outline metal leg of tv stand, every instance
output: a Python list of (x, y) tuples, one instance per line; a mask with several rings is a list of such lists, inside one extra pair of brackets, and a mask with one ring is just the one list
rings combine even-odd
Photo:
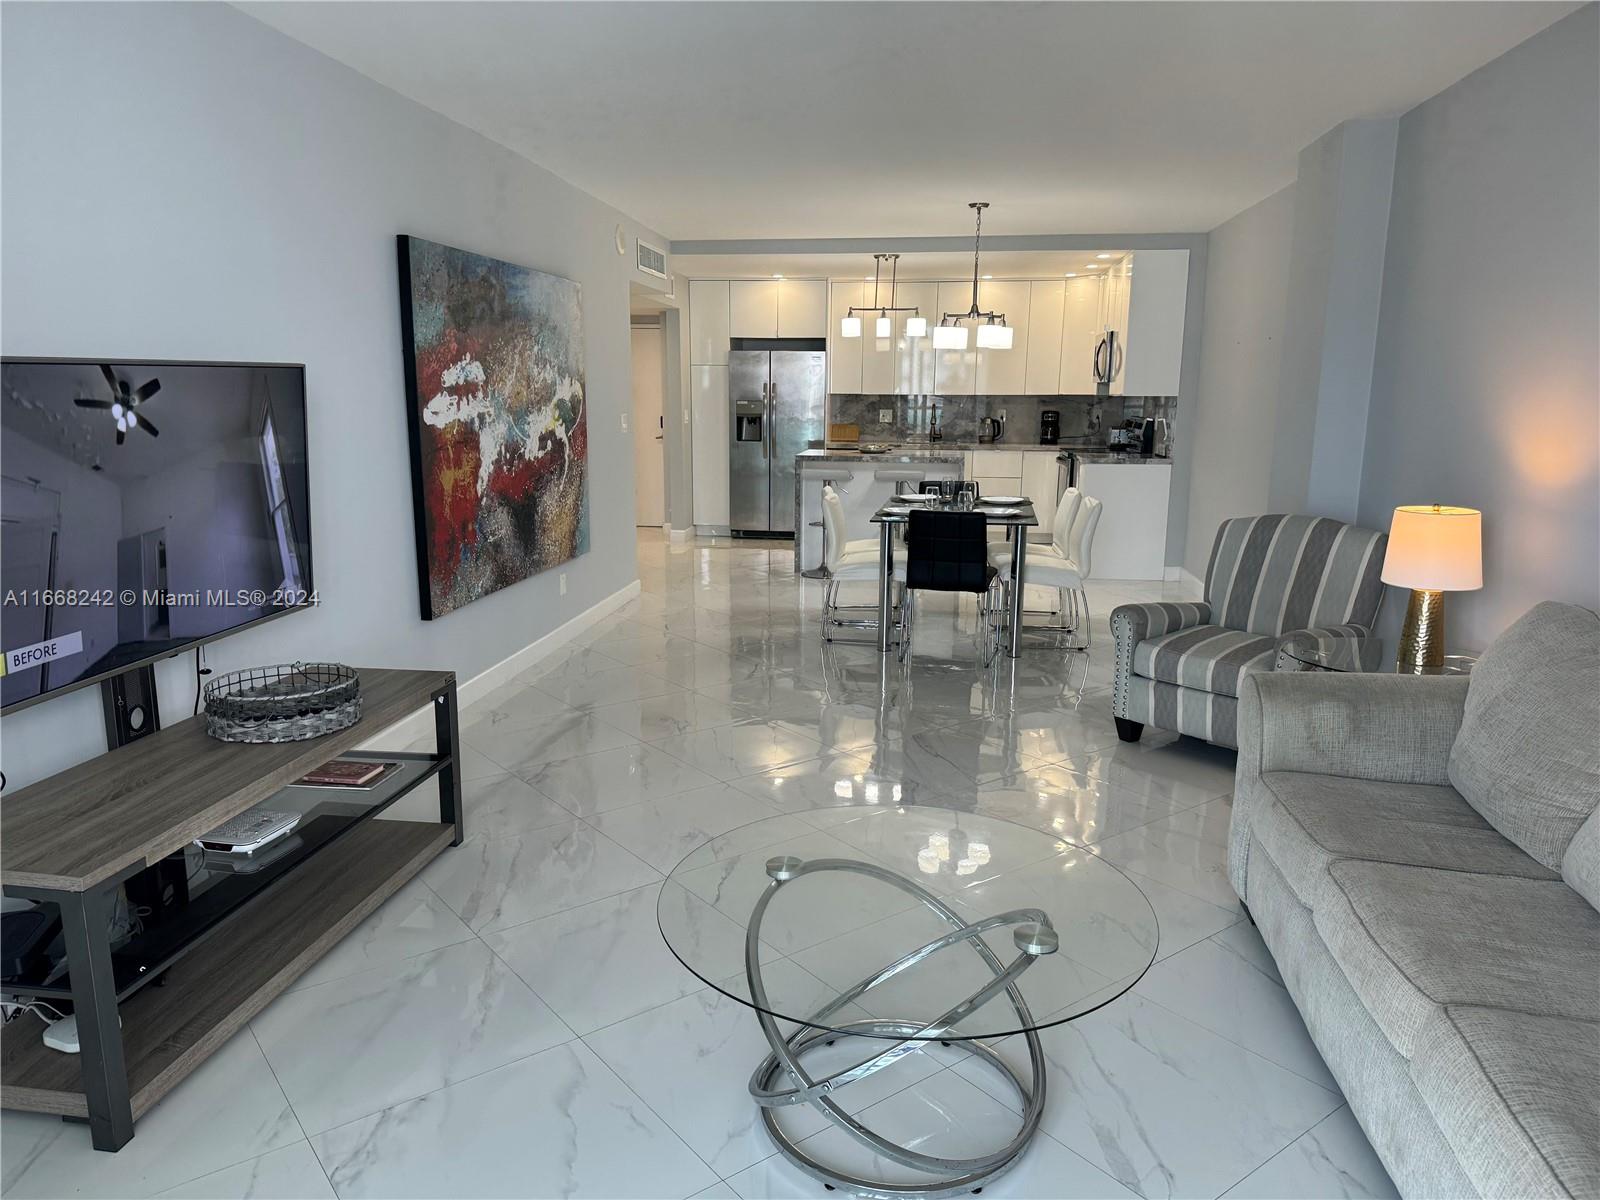
[(54, 894), (60, 908), (80, 1049), (81, 1082), (85, 1093), (92, 1144), (96, 1150), (117, 1151), (133, 1138), (133, 1118), (109, 943), (111, 904), (118, 883), (114, 882), (91, 891)]
[(440, 804), (440, 818), (442, 823), (454, 825), (456, 831), (451, 845), (460, 846), (464, 838), (462, 787), (462, 774), (460, 762), (459, 723), (456, 683), (452, 682), (433, 696), (436, 727), (436, 753), (449, 756), (449, 763), (439, 772)]

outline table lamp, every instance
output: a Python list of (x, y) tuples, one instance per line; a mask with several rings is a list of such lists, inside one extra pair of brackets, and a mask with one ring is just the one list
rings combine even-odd
[(1475, 590), (1482, 587), (1481, 514), (1477, 509), (1437, 505), (1399, 506), (1394, 511), (1381, 578), (1385, 583), (1412, 589), (1397, 652), (1396, 668), (1403, 673), (1420, 673), (1443, 666), (1445, 641), (1444, 591)]

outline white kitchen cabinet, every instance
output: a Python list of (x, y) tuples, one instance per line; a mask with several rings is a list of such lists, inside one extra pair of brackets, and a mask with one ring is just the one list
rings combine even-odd
[(1132, 255), (1128, 289), (1121, 393), (1132, 396), (1177, 396), (1181, 369), (1186, 306), (1189, 251), (1182, 249), (1141, 250)]
[(1124, 388), (1126, 357), (1126, 346), (1130, 308), (1130, 288), (1133, 256), (1129, 255), (1113, 262), (1103, 282), (1102, 306), (1104, 311), (1103, 325), (1106, 331), (1114, 335), (1114, 345), (1109, 366), (1110, 373), (1109, 394), (1115, 396), (1126, 395)]
[(1059, 380), (1053, 389), (1064, 395), (1094, 395), (1096, 391), (1094, 360), (1095, 351), (1104, 332), (1102, 301), (1103, 281), (1098, 275), (1080, 275), (1064, 280), (1061, 312)]
[(691, 280), (689, 284), (689, 318), (691, 349), (691, 365), (726, 365), (729, 348), (730, 297), (729, 282), (724, 280)]
[(1026, 360), (1023, 393), (1033, 395), (1054, 394), (1057, 390), (1061, 374), (1062, 334), (1065, 280), (1035, 280), (1029, 286), (1029, 299), (1026, 332)]
[[(945, 396), (970, 396), (975, 394), (977, 386), (977, 355), (972, 321), (962, 321), (968, 332), (967, 348), (963, 350), (935, 349), (935, 392)], [(941, 282), (937, 289), (938, 312), (967, 312), (970, 308), (972, 300), (971, 282)], [(936, 315), (930, 322), (930, 337), (939, 320)]]
[(1040, 523), (1037, 533), (1048, 536), (1055, 516), (1057, 494), (1056, 490), (1058, 471), (1055, 454), (1045, 451), (1030, 451), (1022, 454), (1022, 472), (1020, 493), (1032, 500)]
[(783, 338), (823, 338), (827, 336), (828, 312), (828, 284), (824, 281), (781, 280), (778, 285), (776, 336)]
[(777, 336), (779, 304), (779, 280), (734, 280), (729, 283), (729, 336), (741, 338), (771, 338)]
[[(891, 315), (890, 336), (881, 338), (876, 336), (877, 310), (859, 312), (862, 323), (862, 335), (860, 341), (862, 368), (861, 393), (878, 395), (891, 394), (895, 391), (896, 373), (896, 338), (894, 334), (894, 320)], [(887, 283), (879, 287), (879, 303), (886, 306), (889, 302)], [(871, 304), (873, 287), (869, 282), (863, 286), (864, 302)]]
[(1021, 479), (1025, 452), (1018, 450), (978, 450), (972, 452), (971, 472), (976, 476), (1001, 477)]
[(697, 526), (727, 527), (730, 518), (729, 485), (729, 406), (727, 365), (698, 365), (691, 368), (693, 519)]
[[(895, 378), (894, 393), (900, 395), (927, 395), (935, 392), (935, 353), (932, 346), (932, 329), (938, 324), (938, 284), (933, 282), (918, 282), (898, 285), (895, 304), (904, 307), (916, 307), (919, 313), (902, 313), (896, 315)], [(919, 339), (906, 336), (906, 321), (918, 314), (926, 323), (926, 334)]]
[(1090, 464), (1080, 466), (1078, 485), (1082, 492), (1101, 501), (1103, 506), (1092, 548), (1091, 573), (1094, 579), (1157, 580), (1164, 578), (1166, 540), (1171, 467), (1167, 464), (1145, 463), (1131, 464)]
[[(977, 395), (1017, 395), (1025, 393), (1028, 340), (1028, 317), (1031, 287), (1027, 281), (985, 281), (980, 284), (979, 296), (980, 306), (984, 311), (1003, 313), (1013, 332), (1013, 344), (1008, 350), (977, 348)], [(976, 329), (972, 339), (976, 343)]]
[(862, 338), (843, 338), (840, 334), (840, 324), (851, 306), (860, 306), (863, 302), (863, 284), (859, 281), (830, 281), (827, 326), (827, 362), (828, 392), (838, 394), (860, 394), (862, 390)]

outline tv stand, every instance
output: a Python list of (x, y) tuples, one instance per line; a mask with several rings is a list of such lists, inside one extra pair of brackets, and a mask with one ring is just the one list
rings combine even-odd
[[(87, 1120), (95, 1149), (116, 1151), (134, 1136), (134, 1122), (431, 860), (463, 839), (456, 683), (450, 672), (360, 669), (363, 717), (350, 728), (309, 741), (256, 745), (225, 743), (207, 736), (202, 718), (189, 718), (7, 796), (0, 876), (6, 893), (59, 905), (69, 973), (62, 980), (6, 983), (7, 992), (72, 1002), (78, 1021), (81, 1053), (68, 1055), (43, 1046), (43, 1023), (29, 1014), (0, 1029), (0, 1106)], [(109, 934), (117, 893), (125, 882), (231, 817), (267, 800), (306, 813), (289, 846), (254, 871), (230, 876), (114, 948)], [(293, 781), (333, 757), (391, 760), (401, 766), (369, 791), (293, 788)], [(425, 707), (435, 713), (435, 753), (360, 752), (353, 749)], [(438, 778), (439, 821), (376, 819), (404, 795)]]

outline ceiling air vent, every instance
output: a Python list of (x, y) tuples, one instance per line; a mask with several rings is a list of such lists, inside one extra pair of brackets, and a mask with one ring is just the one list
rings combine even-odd
[(637, 239), (636, 263), (638, 271), (663, 279), (667, 279), (665, 251)]

